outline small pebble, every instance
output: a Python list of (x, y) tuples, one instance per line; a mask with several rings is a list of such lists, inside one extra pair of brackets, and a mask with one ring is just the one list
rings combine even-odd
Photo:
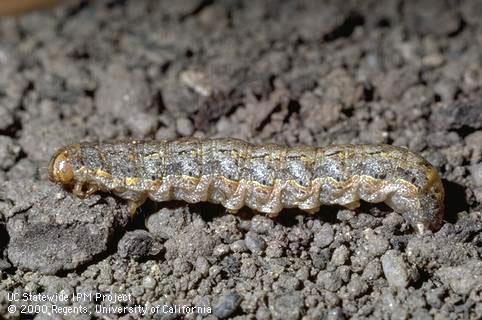
[(273, 287), (274, 291), (282, 291), (289, 292), (294, 291), (299, 289), (301, 285), (301, 281), (293, 274), (283, 273), (274, 284)]
[(181, 275), (188, 274), (193, 268), (192, 264), (188, 261), (185, 260), (181, 257), (179, 257), (173, 260), (172, 261), (172, 265), (175, 274), (179, 274)]
[(246, 251), (247, 249), (246, 245), (244, 240), (241, 239), (234, 242), (230, 245), (230, 249), (235, 253), (241, 253)]
[(327, 290), (334, 292), (335, 292), (341, 288), (342, 284), (342, 280), (339, 274), (335, 272), (324, 271), (320, 271), (322, 272), (319, 272), (317, 277), (316, 284)]
[(197, 257), (195, 264), (195, 268), (197, 272), (198, 272), (202, 275), (205, 276), (209, 274), (210, 265), (208, 261), (205, 257)]
[(386, 251), (389, 247), (389, 243), (387, 239), (386, 239), (382, 236), (375, 234), (373, 230), (371, 229), (366, 229), (364, 232), (365, 241), (364, 246), (367, 251), (371, 254), (375, 256), (379, 256), (386, 252)]
[(270, 219), (264, 216), (258, 215), (254, 217), (253, 218), (251, 222), (251, 230), (255, 232), (260, 234), (264, 234), (268, 232), (274, 227), (274, 223), (273, 219)]
[(158, 122), (155, 114), (151, 114), (143, 112), (139, 112), (134, 114), (130, 117), (126, 119), (126, 123), (129, 129), (131, 130), (133, 137), (142, 138), (147, 136), (150, 134), (155, 132), (157, 127)]
[(333, 253), (331, 261), (334, 265), (339, 266), (344, 265), (350, 255), (350, 251), (349, 250), (345, 245), (341, 245), (340, 247), (337, 247)]
[(482, 283), (482, 261), (477, 260), (473, 259), (475, 260), (470, 260), (464, 264), (459, 266), (449, 267), (443, 267), (436, 271), (436, 275), (441, 281), (452, 289), (456, 293), (460, 295), (467, 295), (473, 290), (480, 288), (480, 284)]
[(170, 127), (162, 127), (158, 129), (155, 135), (156, 140), (168, 139), (172, 139), (176, 138), (176, 131), (174, 127), (172, 126), (168, 126)]
[(229, 253), (230, 251), (230, 246), (226, 244), (220, 244), (216, 246), (213, 251), (213, 255), (217, 257), (223, 256)]
[(118, 243), (118, 253), (121, 257), (125, 258), (140, 259), (151, 256), (155, 256), (160, 253), (162, 249), (162, 245), (148, 232), (144, 230), (134, 230), (136, 231), (127, 232)]
[(369, 262), (368, 263), (363, 271), (362, 276), (363, 279), (371, 281), (378, 279), (381, 276), (382, 272), (382, 268), (380, 263), (378, 259), (374, 259)]
[(353, 277), (353, 278), (347, 285), (347, 290), (350, 296), (351, 297), (355, 298), (360, 296), (364, 294), (368, 289), (368, 287), (366, 283), (358, 277)]
[(473, 182), (475, 186), (482, 186), (482, 163), (478, 163), (480, 164), (471, 165), (470, 170)]
[(223, 319), (229, 317), (239, 306), (242, 300), (242, 298), (238, 293), (234, 292), (231, 292), (221, 295), (213, 305), (213, 312), (216, 317)]
[(403, 258), (397, 250), (388, 250), (381, 258), (383, 271), (388, 282), (390, 286), (400, 288), (404, 288), (408, 286), (409, 282), (409, 274), (405, 263)]
[(130, 289), (131, 294), (135, 297), (141, 297), (144, 293), (144, 288), (140, 286), (134, 285), (136, 286), (132, 286)]
[(257, 234), (252, 232), (248, 232), (246, 235), (245, 240), (246, 247), (253, 253), (259, 253), (263, 252), (266, 248), (266, 242)]
[(263, 306), (262, 306), (258, 308), (256, 312), (256, 320), (267, 320), (271, 319), (269, 309)]
[(282, 256), (283, 256), (284, 250), (284, 249), (281, 242), (276, 240), (272, 240), (274, 241), (270, 241), (266, 249), (266, 256), (273, 258), (278, 258)]
[(192, 135), (194, 131), (194, 127), (192, 123), (189, 119), (182, 117), (184, 118), (178, 118), (176, 121), (176, 129), (180, 136), (190, 136)]
[(426, 300), (428, 304), (434, 308), (439, 309), (442, 305), (442, 301), (445, 294), (445, 288), (441, 287), (436, 287), (438, 288), (431, 289), (427, 291), (426, 296)]
[(342, 309), (338, 307), (331, 309), (328, 311), (326, 319), (329, 320), (344, 320), (345, 318)]
[(324, 223), (319, 230), (315, 233), (313, 243), (314, 241), (314, 245), (320, 248), (323, 248), (328, 246), (333, 242), (334, 238), (334, 234), (333, 227), (327, 223)]
[(302, 312), (303, 300), (300, 295), (292, 293), (276, 297), (274, 302), (270, 304), (271, 314), (272, 312), (273, 319), (294, 320), (299, 319)]
[(151, 276), (146, 276), (145, 278), (144, 276), (142, 283), (145, 288), (150, 289), (154, 289), (156, 287), (157, 281)]

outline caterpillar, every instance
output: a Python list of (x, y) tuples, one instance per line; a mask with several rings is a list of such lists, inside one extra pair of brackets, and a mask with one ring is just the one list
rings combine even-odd
[(321, 148), (306, 146), (289, 147), (275, 144), (253, 145), (238, 139), (208, 139), (183, 138), (174, 140), (152, 141), (141, 141), (137, 140), (106, 143), (83, 143), (69, 145), (59, 149), (52, 158), (49, 165), (49, 180), (62, 185), (79, 197), (86, 197), (97, 191), (110, 192), (129, 201), (129, 209), (132, 213), (148, 198), (157, 201), (181, 200), (189, 203), (208, 202), (220, 204), (233, 213), (245, 206), (275, 218), (283, 208), (298, 208), (311, 213), (317, 212), (321, 205), (338, 205), (351, 209), (358, 208), (361, 200), (371, 203), (384, 202), (396, 212), (402, 214), (413, 229), (419, 233), (440, 228), (442, 222), (444, 206), (444, 189), (437, 171), (423, 158), (406, 149), (387, 145), (333, 145)]

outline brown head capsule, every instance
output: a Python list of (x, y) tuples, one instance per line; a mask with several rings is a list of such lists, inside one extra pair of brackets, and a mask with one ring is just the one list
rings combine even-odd
[(49, 179), (54, 182), (59, 183), (63, 185), (71, 185), (74, 181), (74, 172), (71, 163), (70, 163), (68, 150), (64, 149), (60, 149), (53, 157), (50, 162), (48, 171), (49, 175)]

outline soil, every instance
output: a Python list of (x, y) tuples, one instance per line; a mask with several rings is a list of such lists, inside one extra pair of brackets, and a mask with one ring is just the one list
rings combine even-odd
[[(482, 319), (482, 25), (482, 2), (478, 1), (300, 1), (243, 1), (231, 0), (133, 1), (68, 1), (51, 10), (0, 20), (0, 315), (7, 319), (32, 318), (22, 313), (22, 305), (38, 306), (35, 319), (233, 318), (238, 319)], [(236, 137), (255, 143), (304, 144), (322, 146), (334, 143), (384, 143), (407, 147), (430, 161), (442, 175), (446, 192), (446, 209), (443, 227), (435, 233), (413, 234), (402, 217), (383, 206), (365, 205), (354, 211), (326, 206), (313, 216), (297, 210), (287, 210), (273, 220), (246, 209), (234, 216), (220, 206), (203, 203), (191, 206), (180, 202), (146, 203), (132, 220), (124, 201), (105, 193), (81, 200), (47, 180), (46, 166), (56, 148), (70, 143), (131, 138), (159, 139), (193, 135), (199, 137)], [(196, 314), (180, 310), (141, 316), (130, 309), (112, 309), (110, 314), (95, 312), (98, 307), (198, 306)], [(8, 301), (25, 293), (70, 296), (66, 301)], [(92, 314), (60, 312), (52, 307), (84, 307)], [(111, 293), (128, 295), (128, 300), (111, 302), (100, 295)], [(95, 298), (71, 299), (73, 293)]]

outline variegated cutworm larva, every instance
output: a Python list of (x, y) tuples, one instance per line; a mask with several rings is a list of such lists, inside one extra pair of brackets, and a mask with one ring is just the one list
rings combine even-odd
[(372, 203), (384, 202), (395, 211), (403, 215), (416, 231), (437, 230), (442, 223), (444, 190), (438, 173), (425, 159), (405, 149), (386, 145), (334, 145), (322, 148), (303, 146), (288, 147), (274, 144), (254, 145), (235, 139), (206, 139), (185, 138), (169, 141), (129, 141), (97, 144), (87, 143), (69, 145), (56, 152), (49, 165), (49, 176), (51, 180), (71, 189), (76, 195), (84, 197), (98, 190), (112, 192), (122, 198), (129, 200), (132, 212), (148, 198), (157, 201), (181, 200), (191, 203), (206, 201), (221, 204), (232, 213), (245, 206), (274, 217), (284, 208), (298, 208), (313, 213), (319, 210), (320, 205), (339, 205), (352, 209), (358, 207), (361, 200)]

